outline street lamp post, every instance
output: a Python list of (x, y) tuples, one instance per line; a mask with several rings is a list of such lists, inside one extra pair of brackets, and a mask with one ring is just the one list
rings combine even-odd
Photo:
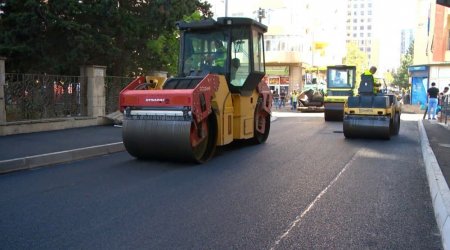
[(265, 18), (265, 9), (259, 8), (258, 11), (258, 19), (261, 24), (262, 18)]
[(228, 17), (228, 0), (225, 0), (225, 17)]

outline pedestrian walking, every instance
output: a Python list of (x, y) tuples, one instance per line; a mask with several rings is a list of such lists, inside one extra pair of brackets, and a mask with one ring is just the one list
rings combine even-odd
[(278, 90), (275, 90), (273, 94), (274, 105), (276, 109), (279, 109), (279, 102), (280, 96), (278, 92)]
[(435, 86), (436, 84), (437, 83), (433, 82), (432, 81), (431, 86), (427, 91), (428, 97), (429, 97), (427, 113), (428, 113), (428, 120), (430, 120), (430, 118), (434, 120), (436, 120), (436, 113), (438, 102), (439, 89)]
[(280, 106), (285, 107), (286, 97), (286, 93), (283, 91), (281, 91), (280, 96), (280, 103), (279, 108), (280, 108), (282, 107)]

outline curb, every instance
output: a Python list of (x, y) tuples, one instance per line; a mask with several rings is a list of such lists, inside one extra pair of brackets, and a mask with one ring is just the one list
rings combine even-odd
[(436, 158), (429, 143), (422, 120), (419, 120), (418, 123), (421, 145), (422, 152), (426, 170), (428, 182), (429, 184), (431, 197), (437, 224), (441, 234), (442, 244), (445, 249), (450, 249), (450, 190), (440, 168)]
[(113, 143), (70, 150), (38, 155), (37, 155), (0, 161), (0, 174), (2, 174), (21, 170), (25, 170), (49, 165), (62, 163), (79, 160), (91, 157), (100, 156), (113, 153), (120, 152), (125, 150), (123, 142)]

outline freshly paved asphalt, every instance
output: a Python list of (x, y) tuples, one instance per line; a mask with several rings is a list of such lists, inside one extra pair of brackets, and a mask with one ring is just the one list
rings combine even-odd
[[(120, 127), (108, 126), (95, 126), (91, 127), (34, 133), (12, 135), (0, 137), (0, 173), (5, 173), (69, 161), (79, 160), (85, 158), (112, 153), (124, 150), (122, 143), (122, 131)], [(431, 148), (427, 156), (426, 150), (424, 150), (424, 161), (427, 168), (427, 161), (439, 167), (442, 172), (438, 174), (442, 175), (446, 185), (450, 180), (450, 130), (448, 125), (444, 125), (435, 121), (419, 121), (419, 128), (423, 126), (424, 133), (420, 134), (422, 145)], [(445, 236), (450, 230), (450, 223), (445, 224), (450, 215), (450, 194), (445, 192), (439, 196), (432, 189), (441, 189), (438, 184), (432, 183), (435, 178), (429, 174), (427, 169), (427, 173), (436, 217), (442, 234), (444, 248), (450, 245), (450, 236)]]

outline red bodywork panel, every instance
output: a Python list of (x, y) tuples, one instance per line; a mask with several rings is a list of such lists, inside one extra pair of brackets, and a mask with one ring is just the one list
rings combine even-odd
[(272, 102), (273, 96), (270, 90), (270, 89), (266, 83), (263, 82), (265, 81), (260, 81), (257, 88), (258, 88), (258, 93), (260, 93), (263, 99), (263, 109), (269, 114), (271, 114)]
[(131, 82), (126, 88), (121, 91), (119, 99), (120, 111), (123, 112), (126, 107), (139, 108), (162, 108), (190, 107), (195, 120), (198, 122), (207, 117), (211, 112), (211, 101), (214, 94), (218, 89), (219, 83), (219, 79), (217, 75), (212, 74), (208, 74), (192, 89), (172, 89), (150, 90), (136, 90), (135, 88), (139, 85), (145, 82), (145, 77), (140, 77)]

